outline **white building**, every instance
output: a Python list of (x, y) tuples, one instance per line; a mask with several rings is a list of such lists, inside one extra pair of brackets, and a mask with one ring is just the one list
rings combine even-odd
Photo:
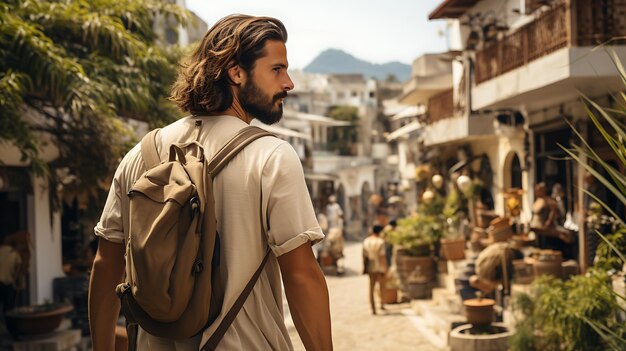
[[(327, 114), (330, 108), (337, 106), (350, 106), (356, 108), (359, 117), (358, 126), (359, 135), (358, 140), (349, 151), (341, 154), (336, 150), (330, 150), (328, 146), (329, 136), (332, 132), (329, 128), (345, 126), (347, 123), (340, 124), (322, 120), (316, 122), (311, 118), (307, 118), (311, 122), (313, 145), (312, 151), (313, 159), (312, 167), (306, 175), (314, 204), (317, 211), (323, 211), (329, 195), (336, 194), (339, 202), (345, 213), (345, 222), (347, 234), (354, 237), (362, 237), (370, 224), (370, 209), (368, 203), (369, 196), (377, 190), (377, 186), (383, 181), (377, 171), (381, 168), (377, 160), (387, 158), (387, 146), (377, 142), (378, 84), (375, 80), (366, 79), (360, 74), (325, 75), (295, 71), (290, 73), (295, 85), (286, 103), (290, 109), (300, 111), (301, 118), (307, 113)], [(286, 124), (289, 123), (289, 114), (286, 113)]]
[[(448, 19), (450, 49), (457, 50), (453, 63), (453, 95), (454, 113), (433, 124), (431, 137), (437, 139), (481, 139), (472, 145), (474, 154), (485, 153), (493, 170), (493, 191), (496, 212), (505, 214), (504, 191), (512, 187), (522, 187), (526, 192), (523, 198), (523, 211), (527, 221), (530, 217), (534, 183), (545, 182), (550, 187), (557, 182), (565, 187), (567, 211), (578, 219), (579, 227), (583, 229), (583, 172), (574, 162), (558, 159), (565, 154), (557, 143), (568, 146), (573, 136), (566, 119), (587, 133), (586, 128), (588, 118), (579, 101), (580, 93), (605, 104), (609, 103), (609, 94), (624, 89), (616, 70), (605, 50), (595, 48), (596, 45), (611, 38), (626, 35), (625, 4), (592, 0), (537, 1), (533, 0), (445, 0), (430, 14), (429, 19)], [(618, 57), (626, 57), (626, 46), (618, 45), (613, 48)], [(581, 245), (580, 256), (583, 267), (587, 259), (586, 245)], [(580, 230), (579, 242), (585, 243), (584, 229)]]

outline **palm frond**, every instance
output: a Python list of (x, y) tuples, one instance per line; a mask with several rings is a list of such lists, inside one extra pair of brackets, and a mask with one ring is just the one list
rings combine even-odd
[[(580, 166), (581, 166), (587, 171), (595, 178), (598, 180), (610, 191), (624, 204), (626, 205), (626, 196), (622, 193), (608, 180), (603, 176), (597, 170), (593, 168), (593, 166), (588, 164), (581, 159), (577, 154), (568, 149), (564, 148), (564, 151), (571, 157), (578, 162)], [(576, 150), (579, 147), (575, 147)]]

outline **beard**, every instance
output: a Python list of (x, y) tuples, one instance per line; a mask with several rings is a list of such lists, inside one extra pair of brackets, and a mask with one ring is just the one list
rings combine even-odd
[(270, 98), (255, 84), (253, 80), (249, 80), (243, 87), (239, 95), (239, 100), (244, 110), (263, 123), (269, 125), (276, 123), (281, 120), (283, 113), (283, 104), (281, 103), (275, 108), (274, 106), (276, 102), (283, 98), (287, 97), (287, 92), (283, 91)]

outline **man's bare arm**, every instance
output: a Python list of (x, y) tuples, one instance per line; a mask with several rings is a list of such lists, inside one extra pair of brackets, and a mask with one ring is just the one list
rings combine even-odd
[(332, 338), (328, 291), (325, 279), (316, 261), (309, 243), (305, 243), (299, 247), (283, 255), (278, 258), (286, 295), (295, 326), (307, 351), (323, 351), (332, 350)]
[(93, 348), (94, 351), (106, 351), (114, 349), (115, 336), (115, 326), (118, 318), (120, 307), (120, 302), (115, 291), (116, 286), (122, 281), (125, 267), (124, 256), (124, 245), (115, 243), (101, 239), (93, 265), (91, 274), (89, 290), (89, 317)]

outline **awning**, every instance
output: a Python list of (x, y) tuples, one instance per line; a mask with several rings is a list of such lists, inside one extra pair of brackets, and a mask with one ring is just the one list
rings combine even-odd
[(307, 134), (299, 132), (286, 128), (275, 125), (267, 125), (262, 123), (257, 120), (253, 120), (251, 124), (259, 127), (271, 133), (276, 134), (281, 136), (292, 137), (308, 140), (311, 140), (311, 136)]
[(338, 177), (333, 175), (328, 174), (316, 173), (305, 173), (305, 179), (313, 181), (334, 181), (338, 179)]
[(284, 117), (287, 118), (308, 121), (313, 123), (331, 127), (340, 126), (347, 126), (352, 124), (349, 122), (343, 121), (339, 121), (329, 117), (318, 115), (306, 113), (285, 109), (283, 113)]
[(392, 116), (397, 114), (408, 107), (410, 106), (408, 105), (400, 104), (397, 98), (392, 98), (394, 99), (389, 99), (383, 100), (382, 104), (383, 108), (383, 114), (386, 116)]
[(427, 104), (429, 99), (440, 92), (448, 90), (452, 87), (452, 73), (444, 73), (428, 76), (415, 76), (405, 83), (403, 87), (403, 94), (400, 98), (399, 101), (404, 104), (409, 105)]
[(397, 129), (391, 133), (386, 137), (387, 141), (391, 141), (397, 139), (401, 137), (406, 136), (413, 132), (417, 131), (423, 128), (422, 124), (418, 121), (414, 121), (404, 126)]
[(444, 0), (438, 7), (429, 14), (429, 20), (437, 19), (454, 18), (458, 18), (470, 9), (477, 3), (480, 2), (477, 0)]
[(390, 118), (390, 121), (395, 121), (406, 118), (412, 117), (416, 117), (424, 114), (426, 109), (423, 105), (419, 105), (421, 106), (409, 106), (404, 109)]

